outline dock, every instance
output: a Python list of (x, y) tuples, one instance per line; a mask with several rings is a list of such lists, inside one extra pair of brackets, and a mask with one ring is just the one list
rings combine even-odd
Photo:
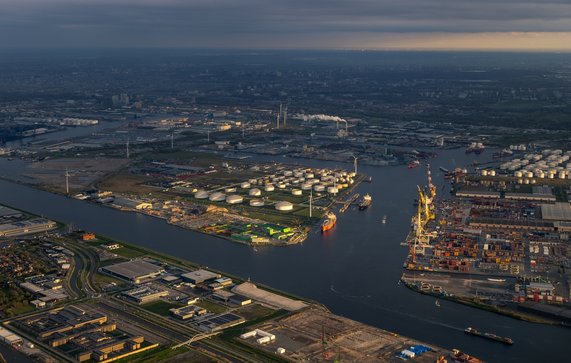
[(360, 196), (359, 193), (355, 193), (348, 199), (344, 202), (342, 207), (339, 210), (340, 213), (344, 213), (349, 207), (350, 205), (356, 201), (359, 197)]

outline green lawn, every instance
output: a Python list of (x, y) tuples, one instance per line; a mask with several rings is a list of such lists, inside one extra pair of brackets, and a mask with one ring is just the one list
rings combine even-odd
[(211, 301), (205, 300), (199, 300), (195, 305), (199, 306), (213, 313), (221, 313), (226, 312), (227, 308)]
[(167, 301), (158, 301), (146, 304), (141, 305), (142, 308), (149, 311), (163, 316), (167, 316), (170, 314), (169, 309), (173, 308), (177, 308), (183, 306), (182, 304), (178, 304), (166, 302)]
[(123, 257), (131, 259), (145, 255), (145, 253), (123, 246), (118, 249), (114, 250), (111, 251), (111, 252)]

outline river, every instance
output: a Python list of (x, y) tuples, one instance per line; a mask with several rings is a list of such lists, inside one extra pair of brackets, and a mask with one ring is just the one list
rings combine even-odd
[[(324, 235), (315, 230), (302, 245), (279, 248), (266, 247), (255, 250), (246, 246), (172, 226), (159, 219), (139, 214), (122, 212), (0, 180), (0, 202), (85, 229), (186, 259), (324, 303), (335, 313), (398, 333), (448, 348), (457, 348), (491, 362), (514, 362), (567, 361), (566, 342), (571, 341), (571, 330), (559, 327), (534, 324), (521, 321), (447, 301), (441, 301), (441, 307), (435, 307), (434, 298), (413, 292), (397, 284), (403, 271), (402, 264), (408, 250), (400, 244), (408, 232), (414, 210), (412, 203), (417, 191), (416, 185), (426, 185), (426, 169), (422, 167), (410, 170), (402, 166), (378, 168), (362, 166), (358, 170), (372, 176), (374, 182), (361, 184), (356, 192), (372, 194), (373, 206), (362, 212), (352, 209), (339, 216), (338, 224), (331, 233)], [(475, 157), (484, 161), (490, 159), (490, 150), (479, 156), (467, 155), (461, 150), (440, 151), (436, 159), (431, 160), (434, 181), (440, 193), (448, 193), (438, 166), (449, 168), (471, 164)], [(464, 334), (463, 330), (468, 326), (474, 326), (482, 330), (513, 338), (516, 343), (511, 347)], [(339, 164), (281, 158), (275, 158), (281, 162), (296, 162), (323, 166)], [(1, 160), (0, 175), (9, 170), (6, 160)], [(383, 215), (387, 215), (387, 224), (380, 224)], [(269, 160), (273, 158), (254, 158)]]

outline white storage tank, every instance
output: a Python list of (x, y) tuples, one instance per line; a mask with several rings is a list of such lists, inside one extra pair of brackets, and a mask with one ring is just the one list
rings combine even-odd
[(487, 176), (488, 175), (488, 171), (486, 170), (481, 170), (481, 175), (483, 176)]
[(203, 190), (202, 190), (195, 192), (194, 197), (197, 199), (207, 199), (209, 197), (209, 193)]
[(286, 188), (286, 184), (284, 183), (279, 183), (278, 186), (279, 189), (284, 189)]
[(555, 173), (551, 173), (551, 171), (548, 175), (549, 180), (550, 179), (554, 179), (555, 175)]
[(226, 202), (229, 204), (238, 204), (243, 202), (243, 197), (239, 195), (230, 195), (226, 198)]
[(488, 173), (488, 175), (492, 176), (496, 176), (496, 171), (494, 170), (490, 170)]
[(228, 193), (235, 193), (237, 189), (234, 187), (227, 187), (226, 189), (225, 187), (225, 192)]
[(209, 200), (215, 202), (223, 201), (226, 199), (226, 195), (223, 193), (219, 192), (215, 192), (209, 196)]
[(529, 171), (525, 173), (525, 177), (530, 178), (534, 177), (533, 176), (533, 172), (529, 172)]
[(250, 197), (251, 196), (260, 196), (261, 194), (261, 190), (257, 188), (252, 188), (254, 189), (250, 189), (248, 193)]
[(264, 188), (265, 191), (267, 192), (271, 192), (275, 190), (275, 188), (273, 184), (266, 184)]
[(289, 170), (285, 170), (283, 173), (283, 175), (287, 177), (291, 177), (293, 174), (293, 172)]
[(293, 189), (292, 191), (292, 195), (299, 196), (303, 195), (302, 194), (302, 190), (300, 189)]
[(325, 191), (325, 186), (321, 184), (315, 184), (317, 185), (313, 185), (315, 186), (313, 187), (316, 192), (321, 192)]
[(559, 179), (566, 179), (566, 175), (565, 171), (560, 171), (559, 174)]
[(249, 203), (250, 206), (256, 207), (260, 207), (264, 206), (264, 201), (260, 199), (251, 199)]
[(293, 204), (287, 201), (279, 201), (281, 202), (277, 202), (275, 206), (275, 209), (279, 211), (289, 211), (293, 210)]
[(524, 179), (524, 184), (529, 184), (530, 182), (530, 180), (528, 179)]
[(543, 171), (539, 171), (537, 174), (538, 177), (541, 178), (545, 178), (545, 173)]
[(241, 188), (243, 189), (247, 189), (251, 187), (251, 183), (249, 182), (242, 182), (240, 185)]
[(306, 173), (305, 176), (306, 179), (311, 179), (315, 177), (314, 174), (315, 173)]
[(308, 182), (304, 183), (301, 185), (301, 189), (304, 190), (310, 190), (312, 188), (312, 184), (310, 183), (306, 183)]
[(531, 179), (531, 184), (536, 184), (536, 179)]
[(327, 188), (327, 192), (331, 194), (337, 194), (338, 192), (338, 188), (333, 186), (331, 186)]

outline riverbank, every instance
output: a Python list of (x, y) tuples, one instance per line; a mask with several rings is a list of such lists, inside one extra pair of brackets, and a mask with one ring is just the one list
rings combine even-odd
[(457, 296), (444, 293), (438, 293), (422, 289), (420, 284), (412, 282), (404, 278), (400, 280), (404, 285), (411, 290), (424, 295), (432, 296), (439, 299), (446, 300), (479, 309), (524, 321), (533, 323), (551, 325), (561, 325), (560, 321), (545, 318), (532, 314), (528, 314), (514, 310), (499, 307), (491, 304), (487, 304), (480, 300)]

